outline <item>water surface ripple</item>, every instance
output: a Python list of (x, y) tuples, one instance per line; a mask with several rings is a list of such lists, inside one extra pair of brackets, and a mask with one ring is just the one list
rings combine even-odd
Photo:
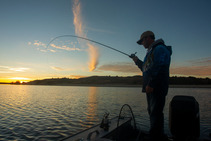
[[(88, 87), (66, 86), (36, 86), (14, 85), (0, 85), (0, 140), (32, 140), (36, 141), (43, 140), (59, 140), (92, 126), (95, 124), (100, 122), (105, 112), (110, 112), (110, 118), (118, 115), (120, 109), (123, 104), (129, 104), (132, 108), (139, 128), (146, 130), (149, 130), (149, 121), (146, 109), (146, 99), (145, 94), (141, 92), (141, 88), (113, 87)], [(211, 93), (210, 89), (202, 88), (198, 89), (194, 88), (170, 88), (169, 93), (164, 111), (165, 113), (165, 132), (170, 134), (168, 127), (168, 116), (169, 104), (174, 95), (189, 95), (194, 96), (200, 105), (201, 135), (206, 136), (211, 132)], [(129, 113), (126, 109), (123, 113), (127, 115)]]

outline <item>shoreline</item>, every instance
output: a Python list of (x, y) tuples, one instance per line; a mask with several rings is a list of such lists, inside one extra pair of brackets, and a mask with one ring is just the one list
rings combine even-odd
[(211, 85), (169, 85), (169, 88), (211, 88)]
[[(136, 85), (120, 84), (56, 84), (54, 85), (40, 84), (41, 85), (37, 84), (32, 86), (80, 86), (84, 87), (82, 86), (87, 87), (132, 87), (130, 88), (134, 87), (138, 87), (142, 88), (142, 85)], [(211, 88), (211, 85), (169, 85), (169, 88)], [(33, 84), (0, 84), (1, 85), (25, 85), (29, 86)]]

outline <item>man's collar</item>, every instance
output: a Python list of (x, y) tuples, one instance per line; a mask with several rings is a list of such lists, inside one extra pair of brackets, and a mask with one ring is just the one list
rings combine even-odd
[(149, 52), (152, 48), (158, 44), (162, 43), (163, 44), (164, 44), (164, 40), (163, 39), (159, 39), (155, 41), (149, 46), (148, 51)]

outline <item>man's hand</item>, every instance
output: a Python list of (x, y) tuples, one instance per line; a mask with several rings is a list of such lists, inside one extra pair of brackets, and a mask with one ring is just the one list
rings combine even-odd
[(146, 93), (152, 93), (154, 89), (154, 88), (151, 87), (147, 85), (146, 88)]
[(135, 53), (130, 55), (129, 57), (132, 58), (136, 57), (136, 53), (137, 53), (136, 51)]
[(132, 56), (134, 57), (131, 57), (135, 63), (136, 62), (138, 61), (138, 57), (136, 56)]

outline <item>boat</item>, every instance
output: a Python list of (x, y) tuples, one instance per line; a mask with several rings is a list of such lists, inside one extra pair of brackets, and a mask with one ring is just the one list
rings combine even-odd
[[(135, 117), (131, 108), (128, 104), (125, 104), (121, 107), (119, 115), (113, 118), (109, 119), (109, 113), (105, 113), (102, 119), (101, 123), (97, 124), (92, 127), (65, 138), (61, 141), (150, 141), (150, 137), (148, 132), (141, 130), (136, 127)], [(175, 96), (172, 100), (170, 104), (170, 116), (169, 123), (172, 136), (166, 137), (166, 141), (211, 141), (210, 135), (205, 138), (199, 137), (200, 133), (199, 118), (199, 106), (197, 102), (194, 97), (186, 96)], [(123, 116), (122, 111), (126, 106), (131, 112), (130, 116)], [(181, 121), (181, 114), (183, 118), (183, 121)]]

